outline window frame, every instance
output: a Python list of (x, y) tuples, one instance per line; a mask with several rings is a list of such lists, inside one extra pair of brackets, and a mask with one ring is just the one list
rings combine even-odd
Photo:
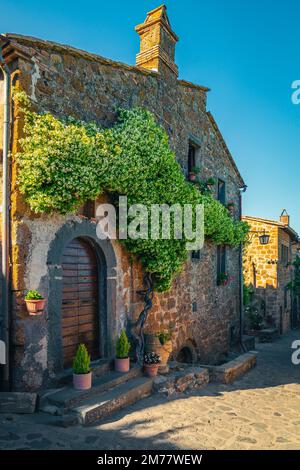
[(226, 274), (227, 272), (227, 249), (226, 245), (217, 245), (217, 283), (219, 286), (219, 276), (222, 274)]
[[(191, 141), (189, 141), (188, 152), (188, 173), (191, 173), (193, 168), (197, 166), (196, 157), (197, 148), (196, 148), (195, 144)], [(191, 157), (191, 152), (193, 152), (192, 155)]]
[[(226, 183), (223, 179), (219, 178), (218, 177), (217, 192), (217, 200), (222, 204), (225, 206), (226, 204)], [(221, 193), (220, 189), (220, 185), (222, 184), (222, 193)], [(222, 196), (220, 195), (222, 194)]]

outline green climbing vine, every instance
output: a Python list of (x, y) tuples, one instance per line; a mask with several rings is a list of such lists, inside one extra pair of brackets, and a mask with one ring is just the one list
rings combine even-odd
[(292, 292), (293, 297), (299, 295), (300, 291), (300, 257), (298, 256), (297, 256), (293, 263), (294, 272), (293, 273), (293, 280), (287, 285), (288, 289)]
[[(110, 193), (113, 202), (117, 203), (117, 195), (127, 195), (129, 205), (141, 203), (148, 207), (154, 204), (192, 204), (194, 211), (197, 204), (203, 203), (205, 208), (205, 235), (214, 243), (236, 246), (246, 239), (248, 226), (243, 222), (233, 220), (226, 208), (206, 192), (202, 193), (192, 184), (186, 181), (180, 166), (169, 146), (167, 133), (157, 123), (153, 115), (145, 109), (136, 108), (128, 110), (121, 109), (117, 120), (113, 128), (103, 128), (94, 123), (88, 123), (70, 118), (62, 120), (48, 113), (39, 114), (31, 110), (28, 97), (22, 92), (15, 92), (14, 97), (22, 109), (25, 117), (24, 138), (20, 139), (21, 149), (17, 156), (19, 189), (32, 210), (37, 213), (50, 213), (57, 212), (64, 214), (75, 212), (85, 201), (96, 199), (102, 192)], [(152, 272), (157, 291), (164, 291), (170, 288), (174, 275), (180, 271), (187, 257), (186, 239), (154, 240), (150, 239), (122, 240), (129, 252), (135, 254), (141, 261), (146, 271)]]

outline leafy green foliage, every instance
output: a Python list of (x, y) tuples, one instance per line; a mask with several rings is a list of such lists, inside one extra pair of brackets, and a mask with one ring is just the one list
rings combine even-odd
[(161, 345), (165, 345), (168, 341), (170, 341), (172, 337), (172, 333), (169, 331), (164, 331), (157, 333), (157, 335), (156, 335), (159, 340), (161, 344)]
[(294, 272), (293, 275), (293, 279), (287, 286), (289, 290), (291, 290), (293, 296), (296, 296), (300, 294), (300, 258), (298, 255), (293, 263)]
[[(50, 114), (41, 115), (31, 111), (28, 97), (22, 92), (15, 94), (15, 98), (23, 107), (25, 115), (25, 137), (20, 140), (22, 151), (16, 156), (19, 168), (18, 181), (20, 190), (32, 210), (37, 213), (49, 213), (58, 212), (62, 214), (73, 212), (87, 200), (93, 200), (105, 191), (110, 193), (113, 202), (117, 205), (118, 195), (127, 195), (129, 206), (141, 203), (149, 208), (154, 204), (192, 204), (194, 215), (196, 206), (203, 203), (205, 208), (205, 234), (213, 243), (237, 246), (244, 240), (248, 231), (247, 223), (232, 220), (224, 206), (217, 201), (206, 191), (202, 193), (201, 189), (186, 181), (182, 171), (169, 145), (168, 136), (162, 127), (157, 124), (153, 115), (145, 109), (136, 108), (129, 110), (121, 110), (116, 124), (110, 129), (104, 129), (93, 123), (87, 123), (69, 118), (61, 121)], [(165, 291), (170, 288), (174, 275), (180, 271), (187, 258), (186, 239), (176, 240), (131, 239), (122, 240), (129, 252), (137, 256), (146, 271), (151, 273), (157, 290)], [(149, 234), (152, 226), (149, 220)]]
[(264, 322), (263, 317), (256, 309), (249, 309), (248, 313), (247, 311), (247, 316), (249, 323), (250, 328), (254, 330), (260, 330), (263, 326)]
[(119, 338), (118, 338), (116, 346), (116, 356), (118, 359), (122, 359), (127, 358), (130, 350), (131, 346), (126, 334), (125, 330), (122, 330), (122, 331)]
[(251, 296), (253, 292), (253, 288), (250, 287), (252, 286), (248, 286), (245, 284), (243, 284), (243, 305), (246, 307), (248, 307), (250, 303), (251, 299)]
[(227, 285), (229, 281), (229, 275), (226, 273), (222, 273), (222, 272), (218, 274), (217, 281), (217, 285)]
[(25, 298), (25, 300), (43, 300), (43, 297), (38, 291), (34, 290), (29, 290), (26, 295)]
[(86, 374), (90, 372), (90, 355), (89, 355), (86, 347), (84, 344), (80, 344), (77, 350), (76, 355), (73, 361), (73, 370), (75, 374)]

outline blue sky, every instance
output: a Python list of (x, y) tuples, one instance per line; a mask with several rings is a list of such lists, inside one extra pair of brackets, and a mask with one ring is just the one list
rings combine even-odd
[[(298, 203), (300, 196), (300, 162), (299, 158), (300, 140), (300, 107), (291, 103), (291, 83), (295, 80), (300, 80), (300, 58), (299, 54), (300, 34), (299, 24), (300, 12), (300, 0), (208, 0), (166, 0), (170, 20), (173, 28), (180, 38), (176, 51), (176, 62), (179, 67), (180, 77), (211, 88), (208, 99), (208, 107), (213, 113), (229, 147), (248, 186), (244, 199), (244, 214), (277, 219), (283, 207), (290, 213), (292, 226), (300, 232), (300, 213)], [(85, 2), (74, 0), (5, 0), (1, 6), (0, 32), (16, 32), (69, 44), (117, 60), (133, 64), (140, 43), (133, 26), (144, 21), (146, 12), (160, 5), (160, 0), (116, 0), (109, 2), (90, 0)]]

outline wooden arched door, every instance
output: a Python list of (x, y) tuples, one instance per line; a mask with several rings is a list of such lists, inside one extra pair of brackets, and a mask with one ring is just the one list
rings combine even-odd
[(98, 263), (97, 256), (92, 246), (85, 239), (77, 238), (70, 242), (64, 251), (62, 260), (63, 276), (62, 301), (62, 333), (63, 359), (64, 367), (70, 367), (77, 348), (80, 343), (84, 343), (87, 347), (92, 359), (99, 358), (99, 321), (98, 304), (99, 300), (98, 283)]

